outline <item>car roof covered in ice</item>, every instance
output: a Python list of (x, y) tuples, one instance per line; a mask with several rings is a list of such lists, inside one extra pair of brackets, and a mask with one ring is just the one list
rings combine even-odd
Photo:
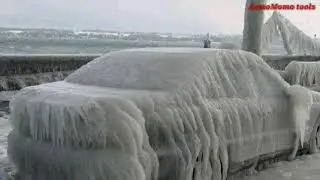
[[(240, 74), (249, 71), (248, 67), (261, 66), (267, 71), (272, 71), (270, 67), (260, 58), (254, 54), (238, 50), (226, 50), (195, 48), (143, 48), (141, 49), (132, 49), (112, 52), (98, 58), (90, 62), (67, 77), (65, 81), (78, 84), (127, 89), (146, 90), (162, 90), (166, 91), (173, 90), (180, 88), (186, 84), (195, 82), (197, 78), (211, 77), (213, 72), (215, 77), (220, 78), (218, 83), (221, 84), (228, 76), (235, 75), (232, 80), (237, 80), (237, 70)], [(242, 80), (245, 81), (249, 79), (244, 76)]]

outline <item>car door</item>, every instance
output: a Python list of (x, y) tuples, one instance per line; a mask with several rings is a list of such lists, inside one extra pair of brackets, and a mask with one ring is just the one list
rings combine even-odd
[(254, 68), (250, 68), (251, 73), (254, 74), (255, 80), (258, 84), (258, 89), (259, 99), (260, 103), (264, 105), (266, 112), (270, 115), (269, 119), (262, 115), (263, 126), (261, 144), (261, 149), (260, 154), (264, 154), (286, 150), (290, 149), (294, 143), (294, 135), (293, 131), (294, 123), (290, 114), (290, 110), (291, 106), (289, 97), (287, 93), (287, 89), (289, 86), (280, 76), (277, 72), (270, 68), (261, 66), (257, 66)]
[(223, 82), (214, 83), (220, 85), (222, 89), (226, 90), (222, 96), (214, 99), (207, 99), (210, 104), (219, 104), (211, 107), (219, 108), (221, 112), (225, 129), (225, 135), (227, 139), (230, 162), (242, 162), (254, 158), (260, 155), (265, 154), (292, 147), (293, 141), (293, 135), (290, 131), (292, 124), (290, 117), (288, 117), (289, 104), (289, 100), (286, 94), (286, 89), (289, 85), (281, 78), (278, 73), (265, 64), (253, 64), (247, 63), (247, 66), (237, 64), (237, 62), (233, 61), (230, 63), (226, 62), (223, 67), (218, 64), (215, 70), (221, 80), (230, 82), (235, 92), (231, 92), (229, 87)]

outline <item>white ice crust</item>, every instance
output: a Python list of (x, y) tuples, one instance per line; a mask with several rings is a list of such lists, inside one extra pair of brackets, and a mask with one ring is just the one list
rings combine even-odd
[(288, 54), (300, 54), (305, 55), (303, 54), (312, 55), (320, 55), (320, 43), (316, 41), (312, 38), (299, 29), (286, 18), (278, 12), (275, 11), (271, 17), (267, 21), (264, 25), (262, 31), (262, 45), (263, 49), (267, 49), (270, 46), (273, 39), (281, 37), (283, 41), (285, 49), (286, 49)]
[(262, 46), (262, 36), (264, 16), (264, 12), (262, 11), (253, 11), (249, 9), (250, 5), (255, 4), (264, 4), (268, 1), (264, 0), (246, 0), (246, 4), (244, 18), (244, 23), (243, 36), (242, 47), (241, 47), (243, 50), (255, 53), (259, 55), (261, 54)]
[(319, 86), (320, 84), (320, 62), (306, 62), (292, 61), (286, 66), (285, 70), (287, 77), (287, 81), (291, 84), (298, 84), (304, 86), (310, 87), (315, 86)]
[[(210, 180), (226, 179), (229, 168), (248, 159), (267, 153), (294, 147), (292, 132), (301, 133), (297, 136), (303, 139), (302, 129), (308, 117), (308, 109), (311, 102), (308, 92), (300, 86), (292, 87), (287, 83), (259, 57), (251, 53), (235, 50), (189, 49), (172, 48), (174, 49), (143, 49), (114, 52), (93, 61), (72, 74), (64, 81), (25, 88), (15, 96), (11, 102), (11, 121), (14, 128), (8, 138), (8, 154), (15, 163), (23, 177), (34, 179), (103, 180), (107, 179), (118, 180), (155, 180), (159, 179), (174, 180)], [(300, 119), (291, 117), (296, 114)]]

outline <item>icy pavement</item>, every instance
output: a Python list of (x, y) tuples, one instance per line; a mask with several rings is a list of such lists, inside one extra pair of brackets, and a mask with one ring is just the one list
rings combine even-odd
[(277, 163), (272, 165), (267, 169), (258, 173), (258, 174), (246, 178), (243, 180), (319, 180), (320, 178), (320, 154), (312, 154), (314, 155), (309, 155), (297, 157), (297, 159), (291, 162), (285, 162), (287, 161)]

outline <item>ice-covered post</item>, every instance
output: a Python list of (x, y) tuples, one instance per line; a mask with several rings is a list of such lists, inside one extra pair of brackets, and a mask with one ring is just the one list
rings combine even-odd
[(252, 52), (259, 55), (261, 54), (262, 43), (261, 42), (262, 30), (264, 18), (264, 14), (263, 10), (251, 10), (249, 9), (250, 5), (262, 5), (266, 3), (266, 0), (247, 0), (246, 4), (244, 22), (243, 36), (242, 47), (243, 50)]

